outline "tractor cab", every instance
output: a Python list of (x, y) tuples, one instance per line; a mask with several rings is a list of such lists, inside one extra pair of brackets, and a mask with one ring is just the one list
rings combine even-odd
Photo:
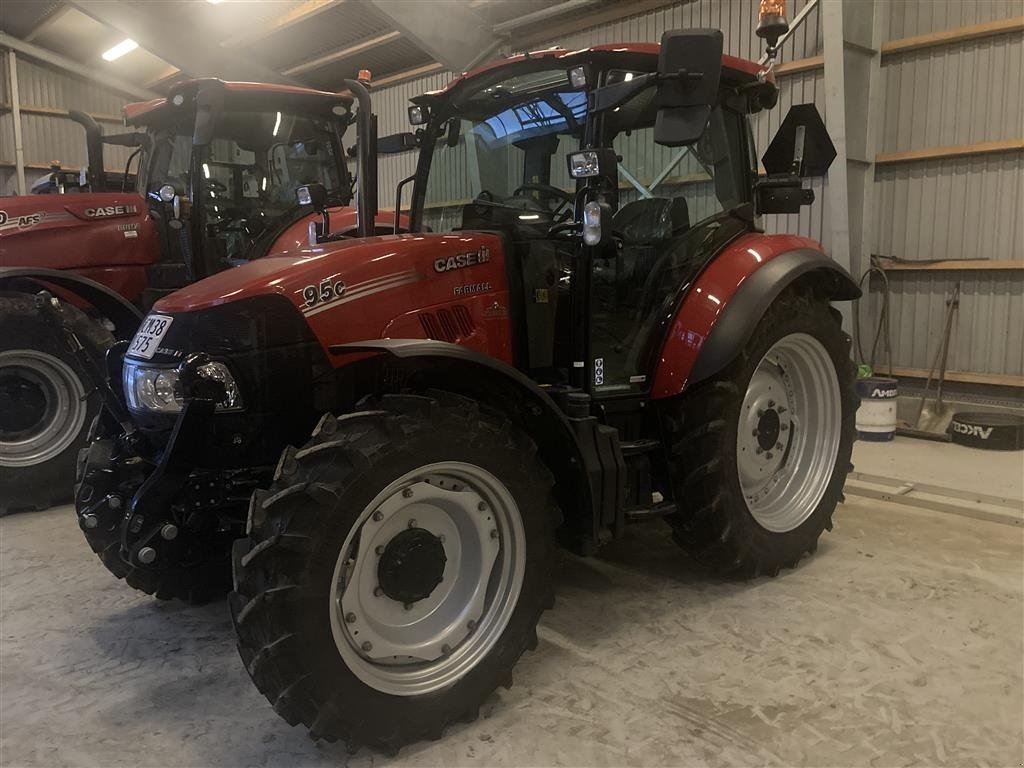
[[(344, 158), (342, 139), (349, 124), (351, 99), (341, 95), (285, 86), (233, 83), (207, 79), (178, 84), (167, 98), (125, 107), (125, 125), (144, 127), (144, 132), (101, 137), (104, 143), (134, 146), (122, 176), (128, 179), (134, 166), (137, 178), (136, 187), (158, 227), (162, 262), (180, 267), (180, 285), (265, 254), (284, 232), (309, 213), (295, 203), (295, 189), (314, 182), (326, 188), (330, 205), (346, 206), (352, 197), (352, 183)], [(103, 188), (106, 176), (101, 164), (90, 164), (90, 183)]]
[(420, 134), (421, 154), (412, 209), (413, 228), (436, 232), (486, 231), (499, 233), (504, 240), (516, 336), (515, 365), (540, 383), (584, 386), (596, 396), (642, 395), (650, 390), (652, 372), (675, 307), (692, 278), (725, 243), (755, 228), (756, 155), (747, 116), (775, 102), (774, 78), (760, 77), (758, 65), (721, 54), (721, 33), (695, 29), (665, 43), (598, 47), (582, 52), (548, 51), (521, 56), (455, 81), (447, 89), (413, 99), (409, 120), (425, 125)]

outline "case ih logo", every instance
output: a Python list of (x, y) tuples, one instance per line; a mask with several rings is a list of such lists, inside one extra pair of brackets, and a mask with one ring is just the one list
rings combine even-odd
[(0, 211), (0, 230), (17, 229), (25, 229), (30, 228), (40, 223), (47, 215), (43, 212), (37, 212), (23, 215), (12, 218), (4, 211)]
[(434, 268), (436, 272), (440, 273), (472, 266), (489, 262), (490, 258), (488, 247), (481, 247), (478, 252), (454, 255), (446, 258), (440, 258), (434, 261)]
[(114, 206), (108, 206), (92, 208), (86, 208), (83, 212), (86, 217), (94, 218), (118, 216), (128, 215), (137, 213), (138, 209), (136, 205), (118, 205)]
[(979, 438), (983, 440), (988, 440), (993, 431), (993, 427), (984, 427), (977, 425), (970, 425), (954, 421), (951, 425), (951, 429), (959, 433)]

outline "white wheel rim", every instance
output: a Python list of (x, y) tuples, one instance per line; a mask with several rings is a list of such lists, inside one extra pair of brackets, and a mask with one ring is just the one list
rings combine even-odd
[[(347, 537), (334, 568), (330, 600), (331, 629), (338, 651), (348, 668), (365, 684), (384, 693), (407, 696), (420, 695), (449, 686), (479, 664), (504, 632), (518, 601), (525, 572), (525, 534), (519, 510), (508, 488), (495, 476), (479, 466), (463, 462), (439, 462), (408, 472), (389, 485), (363, 510)], [(411, 530), (426, 532), (440, 542), (447, 559), (440, 582), (428, 595), (409, 604), (382, 593), (379, 576), (382, 558), (388, 558), (397, 536)]]
[(748, 509), (759, 525), (772, 532), (783, 533), (793, 530), (806, 521), (821, 501), (832, 477), (838, 452), (842, 427), (841, 401), (838, 377), (831, 356), (818, 339), (802, 332), (780, 338), (762, 358), (751, 377), (741, 407), (737, 431), (737, 466), (740, 484)]
[(43, 411), (38, 421), (27, 429), (10, 429), (0, 420), (0, 467), (28, 467), (49, 461), (68, 448), (80, 432), (85, 422), (87, 409), (85, 390), (78, 376), (73, 369), (60, 359), (40, 351), (24, 349), (0, 352), (0, 379), (4, 379), (4, 386), (23, 386), (37, 388), (44, 400)]

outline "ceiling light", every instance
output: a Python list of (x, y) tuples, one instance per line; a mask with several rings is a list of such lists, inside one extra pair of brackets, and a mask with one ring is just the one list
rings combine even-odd
[(102, 54), (102, 58), (107, 61), (113, 61), (138, 48), (138, 44), (133, 40), (129, 38), (124, 40), (106, 51)]
[(208, 3), (214, 5), (220, 4), (224, 0), (207, 0)]

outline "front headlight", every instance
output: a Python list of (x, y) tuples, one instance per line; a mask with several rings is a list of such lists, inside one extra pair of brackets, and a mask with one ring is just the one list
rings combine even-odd
[[(123, 383), (127, 404), (131, 410), (158, 413), (179, 413), (184, 404), (178, 371), (174, 368), (147, 366), (125, 358), (123, 370)], [(198, 368), (199, 375), (224, 384), (225, 398), (215, 406), (217, 411), (237, 411), (243, 408), (241, 395), (231, 372), (224, 363), (213, 361)]]

